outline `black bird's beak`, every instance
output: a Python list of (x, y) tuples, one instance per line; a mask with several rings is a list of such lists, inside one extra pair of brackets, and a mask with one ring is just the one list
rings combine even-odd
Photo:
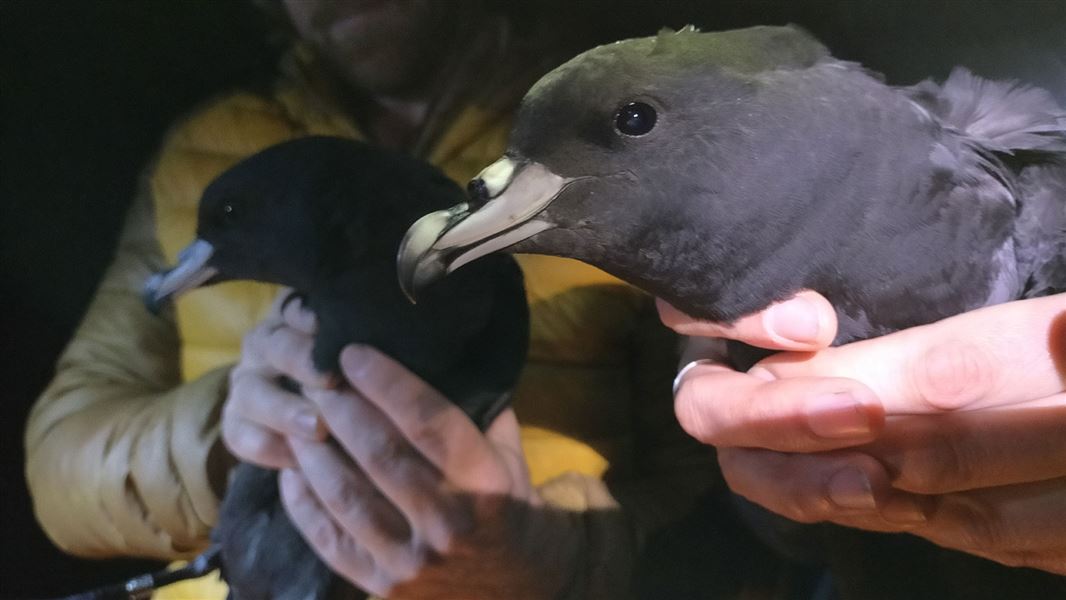
[(469, 185), (470, 201), (422, 217), (410, 227), (400, 246), (398, 257), (398, 272), (402, 289), (413, 302), (425, 287), (462, 266), (487, 254), (504, 249), (555, 226), (551, 221), (538, 217), (572, 179), (556, 175), (539, 163), (518, 161), (505, 156), (483, 170)]
[(217, 269), (208, 264), (215, 250), (209, 242), (198, 239), (183, 250), (178, 257), (178, 264), (171, 269), (152, 275), (146, 283), (142, 295), (145, 306), (153, 313), (157, 313), (165, 302), (189, 290), (196, 288), (213, 279), (218, 273)]

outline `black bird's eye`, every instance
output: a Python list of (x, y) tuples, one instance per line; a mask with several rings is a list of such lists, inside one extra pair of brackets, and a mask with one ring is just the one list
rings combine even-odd
[(235, 204), (231, 202), (228, 202), (222, 205), (220, 214), (222, 222), (228, 224), (233, 223), (236, 219), (236, 213)]
[(641, 136), (651, 131), (656, 124), (657, 116), (655, 109), (651, 106), (643, 102), (630, 102), (619, 109), (615, 117), (615, 128), (621, 133), (628, 136)]

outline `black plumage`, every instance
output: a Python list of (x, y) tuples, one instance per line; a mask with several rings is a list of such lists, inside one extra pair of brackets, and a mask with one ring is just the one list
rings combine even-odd
[[(528, 343), (528, 312), (521, 273), (513, 258), (502, 256), (475, 265), (427, 291), (416, 305), (406, 300), (397, 282), (396, 257), (402, 234), (418, 215), (460, 202), (464, 192), (431, 166), (408, 157), (340, 138), (310, 137), (283, 143), (245, 159), (218, 177), (205, 190), (199, 208), (197, 240), (182, 254), (176, 268), (152, 278), (145, 290), (150, 306), (192, 287), (227, 280), (248, 279), (287, 285), (299, 292), (318, 319), (319, 329), (314, 341), (313, 360), (318, 370), (336, 372), (340, 349), (353, 341), (374, 346), (401, 362), (458, 405), (484, 429), (504, 406), (523, 363)], [(284, 600), (359, 597), (359, 593), (344, 583), (333, 586), (333, 576), (304, 543), (281, 507), (275, 472), (242, 463), (235, 469), (213, 537), (222, 547), (223, 572), (235, 600)]]

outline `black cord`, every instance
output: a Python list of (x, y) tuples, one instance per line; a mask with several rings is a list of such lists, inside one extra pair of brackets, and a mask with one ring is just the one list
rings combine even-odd
[(58, 600), (148, 600), (155, 590), (177, 582), (200, 577), (221, 567), (221, 546), (214, 545), (182, 567), (174, 570), (162, 570), (137, 576), (119, 584), (113, 584), (64, 597)]

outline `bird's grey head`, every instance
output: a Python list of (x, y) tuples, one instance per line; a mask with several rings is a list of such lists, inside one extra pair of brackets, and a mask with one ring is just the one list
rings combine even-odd
[[(775, 183), (783, 166), (792, 166), (796, 174), (814, 168), (809, 146), (815, 124), (797, 122), (800, 106), (820, 102), (831, 115), (834, 98), (812, 98), (791, 74), (826, 64), (839, 65), (815, 39), (793, 27), (760, 27), (735, 31), (702, 34), (690, 28), (598, 47), (575, 58), (542, 78), (527, 94), (516, 117), (507, 153), (471, 182), (469, 203), (426, 216), (410, 229), (401, 251), (400, 272), (409, 291), (493, 250), (561, 255), (584, 260), (655, 293), (656, 283), (642, 279), (644, 273), (669, 271), (665, 262), (684, 262), (694, 253), (730, 252), (729, 236), (754, 225), (750, 215), (786, 221), (803, 210), (801, 201), (784, 186)], [(685, 228), (693, 219), (716, 219), (715, 227), (695, 235)], [(777, 204), (767, 216), (766, 203)]]

